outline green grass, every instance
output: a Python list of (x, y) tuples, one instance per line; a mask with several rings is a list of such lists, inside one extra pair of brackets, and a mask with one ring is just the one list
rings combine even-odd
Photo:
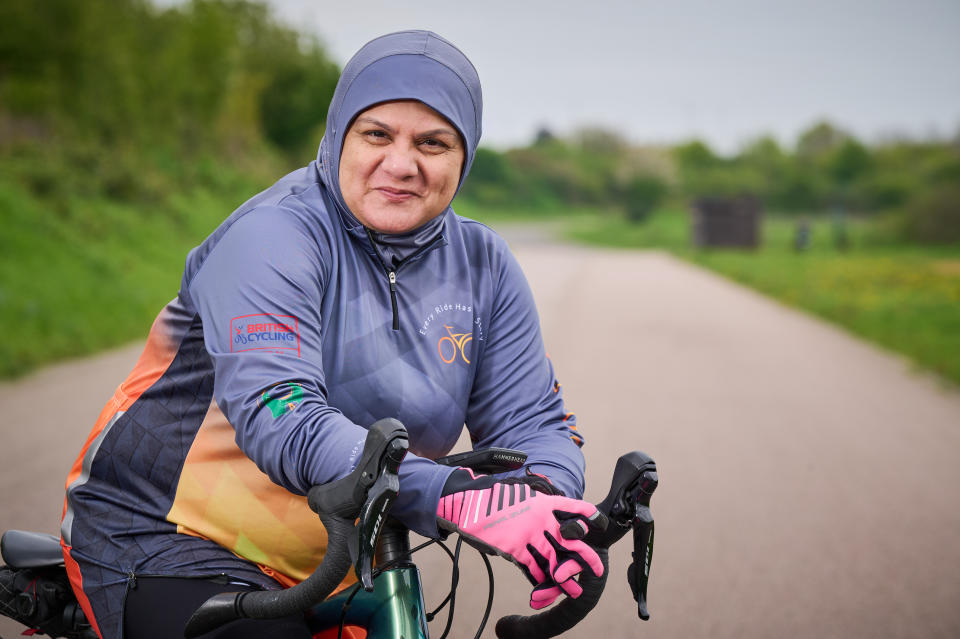
[(832, 222), (828, 216), (812, 218), (810, 249), (799, 253), (792, 248), (796, 219), (770, 216), (764, 220), (763, 245), (757, 250), (695, 250), (691, 245), (688, 215), (677, 211), (660, 211), (643, 224), (634, 225), (610, 215), (575, 219), (568, 227), (568, 235), (575, 240), (599, 245), (629, 248), (663, 248), (789, 304), (826, 318), (867, 339), (908, 356), (913, 362), (960, 384), (960, 247), (922, 247), (901, 245), (889, 240), (877, 223), (855, 221), (849, 224), (850, 247), (843, 251), (834, 246)]
[(243, 198), (225, 198), (200, 189), (155, 205), (122, 204), (98, 197), (52, 200), (38, 198), (16, 183), (0, 179), (0, 222), (5, 230), (0, 235), (0, 327), (7, 339), (0, 340), (0, 377), (15, 377), (48, 362), (91, 353), (145, 336), (155, 315), (177, 292), (186, 254), (241, 202)]

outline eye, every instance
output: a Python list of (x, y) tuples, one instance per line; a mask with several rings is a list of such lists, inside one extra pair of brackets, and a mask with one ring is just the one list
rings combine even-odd
[(365, 139), (373, 143), (380, 144), (390, 139), (387, 132), (381, 129), (370, 129), (362, 133)]
[(429, 153), (441, 153), (449, 149), (451, 147), (445, 142), (437, 138), (424, 138), (417, 143)]

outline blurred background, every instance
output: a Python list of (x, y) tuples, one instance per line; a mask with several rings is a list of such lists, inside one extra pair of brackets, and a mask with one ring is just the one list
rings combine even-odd
[[(621, 572), (582, 636), (767, 637), (958, 637), (960, 441), (960, 8), (956, 0), (763, 2), (651, 1), (418, 3), (200, 0), (5, 0), (0, 3), (0, 380), (0, 487), (0, 531), (15, 527), (57, 532), (64, 473), (108, 394), (130, 369), (155, 314), (178, 290), (185, 255), (244, 200), (315, 157), (339, 69), (370, 38), (403, 28), (430, 28), (456, 43), (477, 66), (484, 88), (484, 142), (454, 209), (493, 226), (510, 240), (535, 291), (547, 344), (588, 439), (588, 498), (600, 499), (614, 456), (637, 447), (655, 455), (664, 481), (653, 504), (659, 528), (651, 598), (652, 622), (638, 630)], [(507, 564), (498, 567), (498, 585), (516, 579), (515, 602), (526, 598), (525, 582)], [(116, 347), (107, 354), (36, 369)], [(623, 570), (628, 549), (611, 565)]]
[(664, 248), (849, 328), (955, 381), (960, 381), (960, 56), (960, 6), (950, 0), (912, 3), (809, 2), (772, 5), (764, 2), (490, 2), (466, 8), (430, 1), (402, 7), (393, 3), (268, 2), (141, 0), (7, 0), (0, 9), (0, 326), (18, 339), (0, 341), (0, 376), (17, 376), (44, 362), (88, 353), (142, 336), (155, 312), (176, 291), (184, 255), (247, 197), (314, 157), (340, 66), (366, 41), (389, 30), (430, 27), (458, 44), (478, 66), (485, 89), (485, 142), (455, 209), (495, 225), (522, 220), (544, 223), (568, 238), (603, 245)]
[(603, 245), (664, 248), (843, 325), (955, 381), (960, 381), (960, 61), (960, 6), (950, 0), (912, 3), (815, 1), (774, 6), (764, 2), (490, 2), (465, 9), (427, 0), (408, 7), (385, 2), (102, 0), (7, 0), (0, 9), (0, 326), (18, 339), (0, 341), (0, 376), (17, 376), (44, 362), (88, 353), (142, 336), (156, 310), (176, 291), (184, 255), (247, 197), (314, 157), (340, 67), (361, 44), (386, 31), (414, 27), (434, 29), (460, 46), (479, 68), (485, 91), (485, 143), (455, 207), (459, 213), (495, 224), (524, 220), (544, 223), (568, 238)]

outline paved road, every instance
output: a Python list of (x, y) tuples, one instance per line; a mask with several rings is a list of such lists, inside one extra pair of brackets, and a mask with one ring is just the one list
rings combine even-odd
[[(537, 297), (548, 348), (588, 443), (588, 498), (601, 499), (615, 458), (623, 451), (642, 448), (656, 458), (662, 482), (653, 503), (658, 533), (650, 593), (651, 622), (637, 622), (624, 575), (630, 552), (624, 543), (613, 552), (611, 582), (600, 608), (569, 637), (960, 637), (960, 394), (913, 370), (901, 360), (704, 271), (658, 253), (618, 252), (556, 246), (517, 234), (515, 247)], [(94, 359), (52, 367), (15, 384), (0, 386), (0, 418), (5, 466), (0, 469), (0, 528), (21, 527), (55, 532), (62, 502), (62, 478), (106, 397), (132, 364), (139, 350), (135, 345)], [(472, 636), (485, 599), (485, 578), (471, 570), (480, 563), (468, 555), (458, 607), (456, 638)], [(509, 564), (499, 562), (496, 613), (521, 612), (527, 596), (526, 584)], [(448, 573), (438, 555), (424, 559), (428, 604), (440, 600)], [(0, 635), (15, 636), (11, 626), (0, 621)]]

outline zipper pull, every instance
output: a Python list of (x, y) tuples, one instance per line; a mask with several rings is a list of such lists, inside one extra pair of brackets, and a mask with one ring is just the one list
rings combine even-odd
[(397, 298), (396, 275), (395, 271), (389, 271), (388, 276), (390, 285), (391, 301), (393, 317), (392, 327), (394, 331), (399, 330), (399, 316)]

